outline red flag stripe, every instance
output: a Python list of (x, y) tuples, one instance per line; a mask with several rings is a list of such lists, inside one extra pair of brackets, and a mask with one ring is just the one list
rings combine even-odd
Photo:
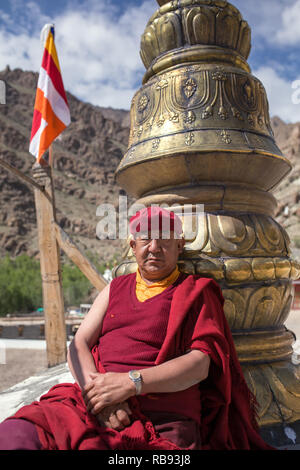
[(31, 136), (30, 140), (32, 140), (32, 139), (40, 127), (42, 118), (42, 116), (41, 112), (36, 109), (34, 109), (33, 119), (32, 124)]
[(52, 82), (54, 86), (58, 93), (59, 93), (66, 103), (68, 105), (67, 99), (62, 79), (61, 75), (57, 68), (55, 63), (52, 57), (49, 53), (47, 49), (45, 49), (43, 55), (42, 66), (46, 71), (51, 79)]

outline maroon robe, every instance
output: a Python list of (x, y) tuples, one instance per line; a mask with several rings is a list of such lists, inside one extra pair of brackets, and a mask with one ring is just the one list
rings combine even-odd
[[(213, 280), (201, 278), (197, 276), (188, 276), (176, 289), (173, 295), (165, 339), (155, 362), (159, 364), (183, 354), (190, 349), (198, 349), (210, 355), (211, 364), (208, 378), (200, 384), (200, 396), (202, 413), (200, 424), (202, 448), (215, 450), (234, 449), (272, 449), (260, 437), (256, 421), (255, 400), (246, 383), (235, 350), (231, 333), (222, 308), (224, 300), (220, 288)], [(79, 387), (75, 384), (61, 384), (54, 387), (37, 402), (20, 409), (12, 418), (23, 418), (35, 424), (41, 444), (44, 449), (121, 450), (138, 449), (151, 450), (159, 449), (166, 450), (177, 450), (181, 448), (170, 441), (159, 436), (152, 422), (141, 412), (138, 397), (133, 397), (128, 400), (133, 413), (133, 423), (120, 432), (100, 426), (95, 417), (86, 411)], [(98, 345), (91, 350), (99, 372), (105, 372), (99, 358)], [(176, 394), (170, 394), (173, 398), (176, 403)], [(178, 410), (182, 403), (177, 402)]]

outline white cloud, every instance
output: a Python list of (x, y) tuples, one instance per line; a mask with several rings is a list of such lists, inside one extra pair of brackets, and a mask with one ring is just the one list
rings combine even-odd
[(39, 39), (29, 37), (27, 34), (20, 34), (17, 36), (11, 33), (8, 33), (4, 31), (0, 31), (0, 69), (4, 69), (6, 65), (10, 65), (13, 68), (20, 68), (24, 70), (31, 70), (35, 71), (39, 70), (41, 59), (41, 45)]
[(241, 0), (232, 1), (233, 5), (239, 9), (244, 19), (248, 22), (251, 29), (253, 38), (258, 36), (263, 38), (268, 42), (272, 43), (276, 34), (282, 27), (282, 14), (286, 9), (290, 9), (294, 4), (296, 0), (253, 0), (249, 1)]
[(153, 2), (146, 1), (137, 8), (128, 8), (118, 19), (108, 11), (91, 10), (87, 9), (76, 11), (68, 10), (62, 15), (54, 19), (57, 36), (57, 45), (66, 88), (73, 92), (81, 98), (96, 104), (129, 109), (131, 100), (135, 90), (138, 86), (143, 73), (144, 67), (139, 56), (139, 46), (140, 38), (149, 17), (153, 11)]
[[(112, 107), (129, 109), (131, 100), (136, 89), (140, 86), (144, 68), (139, 55), (139, 49), (140, 37), (148, 20), (155, 10), (156, 6), (153, 0), (146, 0), (138, 6), (129, 6), (120, 14), (116, 16), (116, 8), (107, 0), (87, 0), (83, 5), (71, 3), (63, 12), (53, 18), (42, 15), (38, 4), (32, 1), (28, 3), (29, 9), (17, 12), (23, 17), (12, 32), (11, 28), (12, 18), (6, 15), (1, 19), (5, 26), (0, 29), (0, 70), (8, 64), (13, 68), (21, 68), (25, 70), (39, 71), (42, 55), (39, 34), (44, 22), (54, 22), (56, 30), (56, 44), (64, 82), (66, 89), (80, 98), (95, 104)], [(14, 13), (21, 7), (20, 1), (16, 0), (14, 6)], [(24, 28), (26, 22), (29, 26), (25, 32)]]
[(292, 82), (287, 81), (276, 73), (276, 72), (272, 67), (262, 67), (257, 70), (253, 71), (253, 75), (257, 77), (263, 84), (266, 90), (270, 108), (270, 116), (278, 116), (286, 122), (300, 122), (300, 104), (296, 104), (296, 102), (293, 98), (295, 91), (292, 86)]
[[(84, 5), (72, 0), (66, 8), (61, 8), (60, 13), (53, 17), (43, 14), (37, 1), (30, 0), (24, 9), (22, 0), (11, 0), (12, 14), (0, 12), (0, 69), (4, 69), (8, 63), (11, 68), (38, 71), (40, 67), (42, 52), (40, 41), (40, 31), (45, 23), (54, 22), (56, 29), (56, 42), (65, 88), (79, 98), (94, 104), (118, 108), (129, 109), (131, 100), (137, 88), (141, 86), (142, 77), (145, 70), (139, 55), (140, 37), (149, 19), (157, 7), (156, 0), (145, 0), (136, 6), (128, 2), (120, 14), (116, 0), (85, 0)], [(243, 0), (236, 0), (232, 3), (241, 11), (243, 16), (249, 23), (255, 33), (255, 47), (266, 48), (266, 57), (268, 57), (267, 45), (276, 39), (282, 43), (288, 40), (288, 21), (291, 21), (291, 30), (297, 31), (296, 19), (293, 23), (292, 13), (296, 17), (300, 0), (252, 0), (248, 3)], [(278, 115), (283, 119), (291, 122), (300, 121), (300, 106), (292, 103), (293, 86), (284, 77), (285, 62), (280, 69), (280, 62), (276, 61), (276, 57), (272, 57), (272, 62), (268, 59), (264, 67), (258, 68), (254, 74), (260, 78), (267, 90), (271, 115)], [(293, 80), (298, 79), (296, 70)]]
[(298, 0), (292, 5), (285, 8), (282, 12), (282, 24), (281, 28), (277, 32), (275, 38), (278, 43), (289, 45), (299, 45), (300, 37), (300, 0)]
[(131, 101), (136, 90), (133, 88), (127, 87), (129, 88), (124, 87), (119, 89), (110, 84), (103, 84), (99, 85), (96, 83), (85, 83), (81, 82), (74, 85), (73, 94), (78, 97), (80, 96), (83, 101), (96, 105), (103, 107), (111, 107), (119, 109), (128, 109)]

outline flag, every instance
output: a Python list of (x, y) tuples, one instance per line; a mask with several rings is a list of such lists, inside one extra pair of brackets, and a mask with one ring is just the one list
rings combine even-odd
[(43, 155), (57, 137), (71, 122), (69, 108), (64, 87), (59, 63), (54, 40), (54, 25), (46, 25), (43, 29), (42, 33), (47, 32), (46, 40), (44, 44), (44, 51), (39, 76), (36, 95), (32, 125), (29, 152), (35, 156), (39, 163), (43, 159)]

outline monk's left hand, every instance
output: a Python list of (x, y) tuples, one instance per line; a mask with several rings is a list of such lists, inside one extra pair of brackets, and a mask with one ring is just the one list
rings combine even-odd
[(82, 395), (88, 411), (95, 415), (96, 415), (103, 409), (108, 406), (126, 401), (129, 397), (134, 396), (136, 392), (134, 383), (132, 382), (127, 373), (120, 373), (109, 372), (105, 373), (91, 373), (91, 381), (86, 384), (82, 391)]

